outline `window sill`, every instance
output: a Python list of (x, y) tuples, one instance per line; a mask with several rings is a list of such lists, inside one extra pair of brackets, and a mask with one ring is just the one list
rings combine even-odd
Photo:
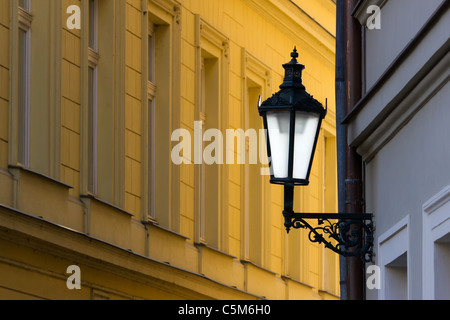
[(178, 237), (183, 239), (184, 240), (190, 240), (190, 238), (176, 232), (162, 226), (158, 224), (156, 220), (150, 219), (147, 221), (143, 221), (142, 223), (147, 226), (151, 226), (163, 231), (167, 232)]
[(247, 265), (247, 264), (252, 266), (263, 271), (270, 273), (276, 276), (279, 274), (275, 272), (265, 268), (259, 265), (258, 265), (251, 261), (247, 260), (240, 260), (240, 261), (243, 265)]
[(198, 248), (205, 248), (215, 252), (233, 259), (238, 259), (238, 258), (234, 256), (220, 250), (209, 246), (205, 243), (194, 243), (194, 246)]
[(62, 182), (50, 177), (40, 173), (32, 170), (21, 165), (9, 165), (8, 168), (10, 170), (17, 170), (28, 173), (33, 175), (44, 179), (50, 182), (54, 183), (67, 189), (74, 189), (74, 187), (66, 184)]
[(296, 279), (294, 279), (289, 276), (281, 276), (281, 278), (285, 281), (291, 281), (299, 284), (310, 288), (312, 289), (314, 288), (313, 286), (303, 282)]
[(96, 196), (94, 195), (88, 194), (86, 195), (80, 195), (80, 198), (83, 199), (89, 199), (99, 203), (103, 205), (111, 208), (130, 217), (132, 217), (136, 216), (127, 211), (117, 206), (105, 201), (100, 199)]

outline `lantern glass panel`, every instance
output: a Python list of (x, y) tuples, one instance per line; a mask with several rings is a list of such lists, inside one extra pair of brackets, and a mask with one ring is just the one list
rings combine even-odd
[(267, 112), (267, 127), (270, 144), (273, 174), (275, 178), (288, 178), (289, 151), (290, 117), (290, 111), (282, 111), (280, 112)]
[(311, 113), (301, 112), (296, 112), (295, 129), (294, 157), (293, 176), (294, 179), (307, 179), (310, 165), (312, 159), (316, 136), (320, 120), (319, 115)]

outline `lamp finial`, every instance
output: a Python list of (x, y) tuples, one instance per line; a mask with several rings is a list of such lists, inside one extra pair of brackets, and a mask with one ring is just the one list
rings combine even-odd
[(298, 54), (296, 46), (295, 45), (293, 52), (291, 54), (291, 58), (292, 56), (293, 60), (298, 61), (296, 60), (299, 56), (299, 54)]

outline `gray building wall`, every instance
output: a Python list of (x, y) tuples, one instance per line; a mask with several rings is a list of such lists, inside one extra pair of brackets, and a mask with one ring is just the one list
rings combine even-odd
[[(391, 139), (365, 167), (366, 175), (366, 203), (368, 212), (374, 212), (376, 221), (375, 248), (377, 255), (376, 265), (381, 266), (379, 237), (387, 232), (401, 220), (407, 218), (408, 222), (407, 268), (409, 273), (409, 297), (413, 299), (422, 299), (422, 243), (423, 205), (431, 198), (450, 183), (450, 120), (449, 91), (450, 87), (447, 83), (408, 123)], [(367, 297), (373, 299), (378, 298), (379, 290), (367, 290)]]
[(372, 0), (361, 3), (367, 6), (375, 2), (381, 5), (381, 30), (365, 30), (364, 65), (365, 95), (347, 120), (348, 126), (349, 143), (358, 149), (364, 161), (366, 211), (375, 214), (375, 264), (381, 268), (381, 288), (366, 291), (367, 299), (413, 299), (450, 298), (450, 289), (445, 288), (450, 282), (450, 89), (448, 82), (450, 75), (450, 14), (448, 8), (448, 1), (390, 0), (386, 2)]
[(437, 8), (442, 2), (442, 0), (389, 0), (381, 7), (381, 29), (366, 30), (365, 39), (365, 48), (366, 84), (365, 88), (370, 89), (394, 60), (411, 40), (415, 36)]

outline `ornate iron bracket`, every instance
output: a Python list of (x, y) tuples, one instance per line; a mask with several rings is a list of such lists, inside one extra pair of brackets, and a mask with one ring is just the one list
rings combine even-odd
[[(373, 254), (373, 229), (372, 214), (341, 214), (311, 213), (296, 213), (290, 210), (285, 210), (283, 213), (285, 220), (285, 226), (288, 234), (291, 228), (298, 229), (305, 229), (309, 230), (309, 241), (316, 243), (323, 244), (328, 248), (337, 253), (346, 257), (360, 256), (364, 262), (371, 262)], [(317, 226), (308, 223), (309, 220), (317, 220)]]

